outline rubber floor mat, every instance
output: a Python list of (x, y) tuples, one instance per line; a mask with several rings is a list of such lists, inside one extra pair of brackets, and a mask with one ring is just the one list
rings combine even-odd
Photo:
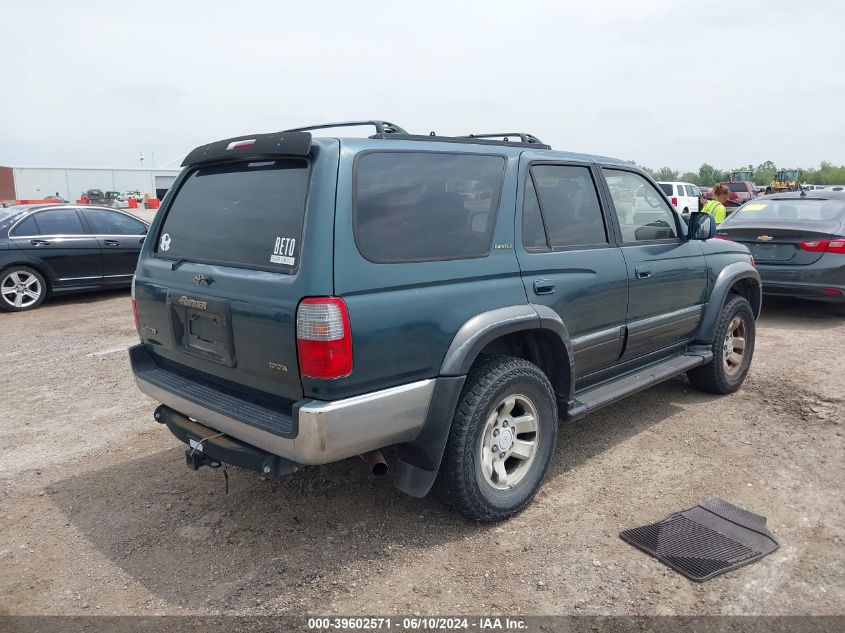
[(671, 514), (659, 522), (623, 531), (619, 536), (625, 541), (659, 560), (687, 578), (697, 582), (705, 581), (715, 576), (751, 563), (775, 551), (780, 544), (766, 527), (766, 518), (733, 505), (718, 497), (711, 497), (700, 504), (687, 510)]

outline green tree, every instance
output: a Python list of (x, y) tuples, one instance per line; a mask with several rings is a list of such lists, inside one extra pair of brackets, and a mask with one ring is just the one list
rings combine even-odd
[(698, 176), (698, 185), (710, 187), (717, 183), (726, 179), (726, 173), (704, 162), (699, 169)]
[(686, 172), (681, 174), (679, 178), (680, 181), (691, 183), (695, 185), (700, 185), (698, 174), (693, 172)]
[(678, 171), (672, 169), (668, 167), (662, 167), (653, 174), (653, 177), (658, 181), (678, 181)]
[(770, 161), (766, 161), (758, 165), (755, 170), (754, 179), (756, 184), (762, 186), (768, 185), (773, 181), (776, 174), (777, 168), (774, 162)]

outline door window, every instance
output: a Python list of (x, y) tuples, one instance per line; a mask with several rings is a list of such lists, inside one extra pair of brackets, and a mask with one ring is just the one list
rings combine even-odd
[(604, 168), (603, 171), (608, 184), (624, 242), (646, 241), (678, 238), (678, 231), (674, 212), (665, 199), (647, 179), (637, 173), (615, 169)]
[(35, 222), (39, 230), (39, 234), (43, 236), (74, 235), (82, 235), (86, 234), (77, 213), (75, 209), (56, 209), (38, 212), (34, 216)]
[(696, 195), (694, 192), (693, 188), (690, 184), (685, 186), (686, 191), (686, 195), (692, 197)]
[(531, 168), (527, 182), (523, 216), (523, 240), (526, 248), (543, 250), (603, 244), (608, 242), (605, 224), (596, 189), (589, 168), (578, 166), (548, 165), (536, 165)]
[(87, 209), (82, 211), (91, 225), (95, 233), (102, 235), (142, 235), (146, 233), (146, 228), (143, 223), (124, 214), (100, 209)]

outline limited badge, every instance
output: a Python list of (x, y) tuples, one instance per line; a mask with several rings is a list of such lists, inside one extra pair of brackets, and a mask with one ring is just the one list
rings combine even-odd
[(170, 247), (171, 243), (171, 237), (166, 233), (161, 236), (160, 243), (160, 250), (164, 251), (168, 251)]

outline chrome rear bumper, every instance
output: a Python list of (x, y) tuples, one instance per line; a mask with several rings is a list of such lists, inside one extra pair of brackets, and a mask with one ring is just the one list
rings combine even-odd
[[(293, 407), (294, 422), (298, 430), (294, 437), (284, 437), (222, 412), (219, 406), (212, 408), (192, 391), (174, 389), (171, 383), (158, 379), (161, 369), (148, 370), (147, 365), (152, 361), (143, 344), (129, 349), (131, 363), (140, 390), (155, 400), (211, 428), (251, 445), (300, 464), (324, 464), (395, 444), (413, 441), (424, 424), (436, 381), (428, 379), (335, 401), (302, 400)], [(217, 404), (232, 396), (216, 393), (214, 399)]]

